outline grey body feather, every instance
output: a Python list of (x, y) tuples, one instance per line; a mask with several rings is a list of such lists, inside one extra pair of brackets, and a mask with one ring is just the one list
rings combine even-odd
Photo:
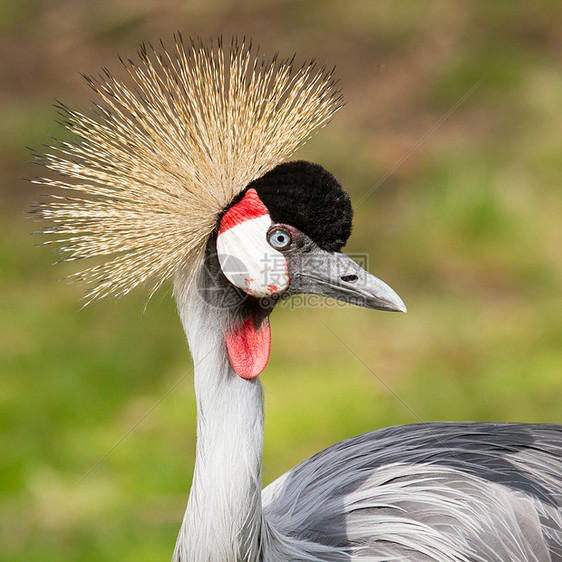
[(296, 538), (331, 545), (348, 552), (348, 559), (437, 561), (562, 561), (562, 427), (553, 425), (475, 423), (426, 423), (378, 430), (343, 441), (321, 452), (300, 464), (267, 487), (263, 493), (263, 516), (277, 529)]

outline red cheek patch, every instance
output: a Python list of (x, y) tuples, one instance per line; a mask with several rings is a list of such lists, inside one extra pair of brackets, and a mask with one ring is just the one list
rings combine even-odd
[(259, 326), (256, 327), (253, 316), (249, 316), (248, 318), (228, 331), (225, 336), (229, 357), (232, 365), (237, 374), (241, 377), (247, 379), (252, 379), (259, 375), (264, 369), (269, 359), (271, 343), (271, 332), (268, 316), (259, 322)]
[(259, 197), (255, 189), (251, 188), (246, 193), (242, 199), (228, 210), (221, 219), (219, 231), (219, 235), (233, 227), (246, 221), (258, 218), (269, 213), (267, 209)]

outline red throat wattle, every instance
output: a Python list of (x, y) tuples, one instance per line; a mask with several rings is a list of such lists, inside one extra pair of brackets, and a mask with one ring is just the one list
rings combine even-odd
[(256, 327), (254, 317), (250, 316), (246, 320), (236, 325), (227, 332), (225, 338), (229, 356), (232, 365), (236, 373), (241, 377), (247, 379), (252, 379), (259, 375), (264, 369), (269, 359), (271, 343), (271, 331), (268, 317), (263, 318)]

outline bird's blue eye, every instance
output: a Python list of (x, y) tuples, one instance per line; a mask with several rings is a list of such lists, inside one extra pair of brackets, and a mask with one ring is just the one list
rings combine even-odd
[(291, 245), (292, 241), (292, 237), (290, 233), (286, 229), (280, 228), (275, 228), (270, 230), (267, 236), (268, 241), (271, 246), (275, 249), (280, 250), (285, 250)]

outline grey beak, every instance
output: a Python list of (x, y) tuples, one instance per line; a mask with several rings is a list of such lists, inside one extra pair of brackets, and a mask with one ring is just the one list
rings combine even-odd
[(304, 293), (315, 294), (340, 300), (363, 307), (389, 311), (407, 312), (406, 306), (398, 295), (384, 282), (367, 272), (349, 257), (341, 252), (329, 252), (316, 247), (312, 251), (299, 255), (297, 259), (289, 261), (289, 265), (291, 284), (291, 293)]

